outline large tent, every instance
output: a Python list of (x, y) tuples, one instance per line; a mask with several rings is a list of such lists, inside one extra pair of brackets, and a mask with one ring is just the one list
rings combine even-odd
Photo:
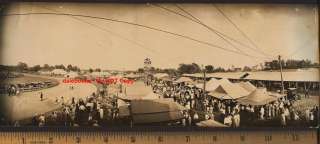
[[(218, 80), (214, 78), (212, 78), (207, 82), (206, 83), (206, 91), (212, 91), (216, 89), (222, 81)], [(203, 88), (204, 83), (203, 85), (203, 83), (200, 83), (196, 84), (196, 87), (199, 88)]]
[(257, 89), (248, 95), (247, 97), (241, 98), (237, 100), (240, 104), (249, 105), (264, 105), (274, 101), (277, 100), (277, 97), (270, 96), (266, 89), (267, 88), (257, 88)]
[(64, 75), (68, 73), (63, 69), (55, 69), (51, 71), (51, 74), (58, 75)]
[(132, 73), (126, 75), (123, 77), (130, 78), (137, 78), (141, 77), (141, 75)]
[(141, 99), (148, 100), (159, 99), (160, 97), (160, 95), (152, 92), (149, 93), (149, 94), (141, 98)]
[(111, 75), (110, 73), (105, 71), (100, 71), (102, 72), (92, 72), (90, 75), (93, 77), (107, 77)]
[(252, 84), (249, 82), (241, 82), (239, 83), (235, 83), (237, 84), (245, 89), (250, 92), (254, 92), (252, 91), (256, 90), (256, 87)]
[(38, 72), (42, 75), (48, 75), (52, 73), (49, 71), (41, 70)]
[(130, 116), (129, 104), (128, 104), (124, 101), (120, 99), (117, 100), (117, 101), (119, 112), (119, 117), (125, 117)]
[(80, 75), (76, 72), (71, 71), (65, 75), (65, 77), (74, 78), (78, 77)]
[[(227, 79), (222, 79), (218, 80), (214, 78), (210, 79), (206, 84), (206, 91), (214, 91), (217, 87), (218, 89), (218, 86), (225, 84), (229, 85), (234, 84)], [(201, 88), (203, 88), (203, 83), (200, 83), (196, 85), (196, 87)]]
[(130, 102), (131, 106), (131, 115), (133, 119), (133, 123), (139, 124), (146, 123), (152, 123), (165, 122), (178, 120), (184, 118), (182, 111), (187, 109), (184, 107), (177, 103), (170, 100), (162, 99), (158, 99), (156, 100), (133, 100)]
[(202, 121), (198, 123), (196, 123), (197, 126), (202, 127), (228, 127), (228, 126), (214, 120), (204, 120), (206, 121)]
[(174, 82), (179, 83), (193, 83), (193, 80), (191, 78), (185, 77), (181, 77)]
[(169, 75), (166, 73), (156, 73), (158, 74), (154, 74), (153, 76), (158, 79), (160, 79), (164, 77), (168, 77)]
[(218, 87), (214, 90), (208, 94), (219, 99), (237, 99), (248, 95), (250, 92), (236, 84), (230, 82), (224, 81), (222, 81)]

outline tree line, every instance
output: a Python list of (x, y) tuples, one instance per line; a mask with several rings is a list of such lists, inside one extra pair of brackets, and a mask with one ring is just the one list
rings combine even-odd
[[(251, 71), (254, 69), (253, 67), (245, 66), (241, 68), (237, 68), (235, 67), (226, 69), (221, 67), (215, 67), (212, 65), (206, 65), (202, 67), (195, 63), (187, 64), (182, 63), (181, 65), (180, 63), (177, 69), (163, 69), (152, 67), (148, 70), (152, 73), (167, 73), (170, 75), (191, 74), (203, 72), (205, 71), (206, 73), (225, 72), (246, 71)], [(294, 60), (290, 59), (288, 60), (282, 60), (281, 62), (283, 69), (291, 69), (306, 68), (310, 68), (315, 67), (313, 68), (318, 68), (320, 67), (319, 63), (313, 63), (309, 60)], [(277, 60), (271, 60), (273, 61), (268, 61), (263, 64), (260, 65), (260, 69), (255, 68), (255, 70), (279, 70), (280, 68), (279, 61)], [(139, 73), (143, 73), (145, 69), (144, 68), (140, 68), (137, 70)]]
[(41, 70), (42, 71), (51, 71), (55, 69), (62, 69), (68, 71), (80, 71), (80, 68), (76, 66), (74, 66), (70, 64), (66, 66), (65, 66), (62, 64), (58, 65), (54, 65), (44, 64), (43, 66), (39, 65), (30, 66), (26, 63), (24, 62), (20, 62), (16, 65), (11, 66), (7, 66), (1, 65), (1, 69), (4, 69), (12, 71), (23, 72), (29, 71), (32, 72), (37, 72)]
[[(319, 68), (319, 63), (313, 63), (309, 60), (308, 59), (304, 60), (305, 59), (301, 60), (287, 59), (289, 60), (281, 60), (281, 64), (283, 69), (290, 69), (307, 68)], [(278, 60), (271, 60), (273, 61), (269, 61), (265, 62), (264, 66), (264, 70), (278, 70), (280, 69), (280, 65)]]

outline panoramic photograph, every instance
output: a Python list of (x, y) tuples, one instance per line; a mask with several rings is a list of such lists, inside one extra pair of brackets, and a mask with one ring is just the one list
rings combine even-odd
[(1, 31), (0, 46), (0, 127), (129, 127), (188, 127), (211, 128), (282, 128), (293, 127), (312, 128), (319, 127), (320, 68), (319, 59), (319, 18), (317, 5), (299, 4), (197, 4), (163, 3), (118, 4), (110, 3), (13, 3), (0, 6), (1, 13), (0, 26)]

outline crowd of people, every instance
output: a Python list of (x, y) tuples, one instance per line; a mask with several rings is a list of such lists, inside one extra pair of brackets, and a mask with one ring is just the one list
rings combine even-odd
[(190, 125), (195, 125), (195, 123), (203, 120), (207, 120), (211, 119), (222, 123), (230, 127), (271, 126), (317, 126), (319, 115), (319, 107), (315, 106), (306, 110), (306, 112), (297, 111), (293, 106), (295, 100), (287, 99), (286, 97), (282, 97), (270, 103), (263, 105), (240, 105), (235, 99), (222, 100), (211, 96), (206, 93), (204, 93), (202, 89), (187, 83), (179, 83), (175, 84), (171, 81), (165, 81), (154, 79), (151, 81), (146, 83), (146, 85), (150, 85), (156, 93), (162, 94), (164, 97), (171, 98), (175, 101), (188, 109), (184, 114), (185, 118), (182, 122), (183, 126), (186, 123)]
[[(214, 120), (223, 124), (229, 127), (246, 127), (281, 126), (285, 127), (292, 126), (317, 126), (319, 115), (319, 107), (317, 106), (311, 107), (302, 112), (295, 109), (293, 105), (296, 100), (291, 100), (284, 97), (278, 99), (270, 103), (263, 105), (242, 105), (233, 99), (223, 100), (216, 98), (204, 93), (202, 89), (186, 83), (174, 83), (171, 81), (165, 81), (154, 79), (145, 82), (146, 86), (152, 87), (153, 92), (158, 94), (165, 98), (170, 98), (174, 101), (185, 107), (186, 109), (183, 113), (184, 118), (175, 122), (182, 126), (196, 126), (199, 122), (207, 120)], [(62, 108), (54, 111), (43, 114), (36, 114), (32, 119), (31, 124), (35, 126), (115, 126), (119, 124), (122, 126), (127, 125), (131, 125), (130, 119), (124, 119), (119, 117), (119, 112), (118, 97), (113, 94), (109, 94), (101, 85), (97, 93), (93, 93), (85, 98), (81, 99), (72, 98), (67, 101), (63, 96), (57, 97), (55, 101), (57, 105), (61, 105)], [(117, 85), (116, 88), (121, 92), (121, 87)], [(74, 89), (72, 86), (70, 90)]]
[(78, 100), (73, 97), (70, 101), (66, 102), (63, 96), (60, 98), (56, 98), (56, 104), (62, 105), (62, 108), (58, 110), (44, 114), (36, 115), (32, 118), (32, 125), (37, 126), (96, 126), (112, 124), (116, 121), (118, 113), (117, 98), (108, 97), (94, 93), (93, 93), (84, 99), (78, 99)]

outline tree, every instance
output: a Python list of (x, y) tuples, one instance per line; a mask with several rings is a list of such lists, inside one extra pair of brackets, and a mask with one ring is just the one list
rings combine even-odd
[(213, 73), (214, 71), (214, 67), (211, 65), (206, 65), (205, 68), (206, 72), (209, 73)]
[(144, 71), (144, 69), (143, 68), (139, 68), (138, 71), (138, 73), (143, 73)]
[(219, 67), (215, 69), (214, 68), (214, 72), (225, 72), (227, 70), (223, 69), (225, 68)]
[(62, 64), (60, 65), (55, 65), (55, 68), (58, 69), (64, 69), (65, 70), (66, 69), (64, 65)]
[(96, 68), (95, 71), (97, 72), (101, 72), (101, 69), (100, 68)]
[(27, 64), (23, 62), (19, 62), (17, 65), (17, 70), (21, 72), (28, 69), (28, 65)]
[(246, 66), (244, 66), (243, 71), (251, 71), (252, 69), (250, 67)]
[(199, 66), (200, 65), (195, 64), (197, 63), (194, 63), (190, 64), (180, 64), (178, 68), (179, 73), (182, 74), (186, 73), (188, 74), (197, 73), (201, 72), (201, 70)]
[(44, 64), (42, 68), (42, 69), (47, 70), (51, 69), (49, 68), (51, 67), (47, 64)]
[(31, 71), (37, 72), (38, 71), (42, 68), (41, 67), (40, 65), (36, 65), (28, 69)]
[(67, 64), (67, 71), (73, 71), (73, 67), (70, 63), (68, 66)]
[(89, 72), (92, 73), (93, 71), (93, 69), (91, 68), (89, 68)]

